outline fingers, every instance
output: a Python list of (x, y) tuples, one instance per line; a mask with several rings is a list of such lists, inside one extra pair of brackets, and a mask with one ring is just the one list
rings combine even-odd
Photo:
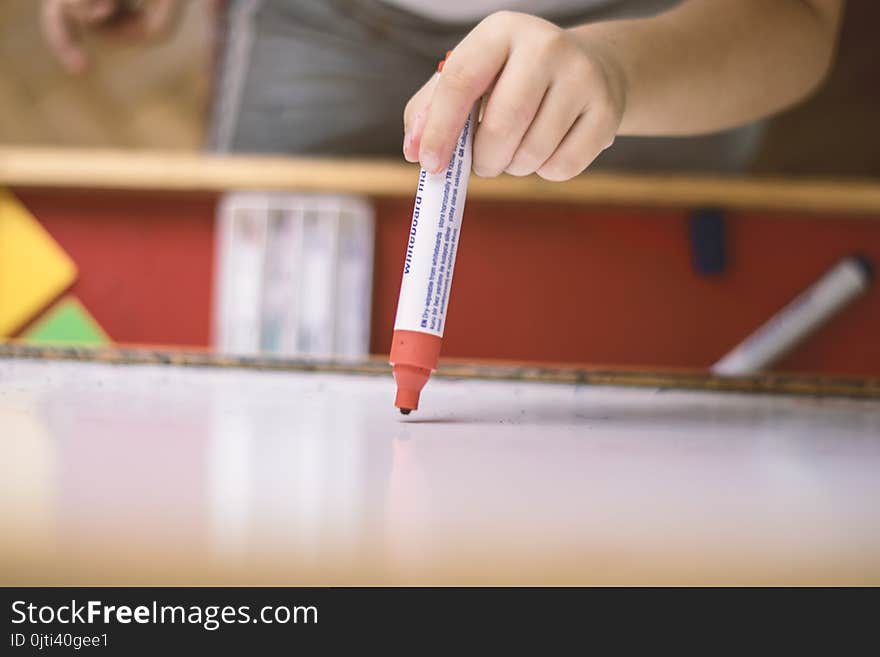
[(419, 152), (421, 143), (420, 136), (423, 131), (428, 116), (426, 107), (415, 114), (412, 124), (412, 131), (405, 134), (403, 151), (405, 159), (409, 162), (419, 162)]
[(181, 7), (179, 0), (155, 0), (147, 12), (144, 26), (147, 35), (153, 37), (162, 35), (168, 30)]
[(474, 137), (473, 171), (479, 176), (494, 177), (505, 171), (514, 175), (527, 175), (535, 172), (549, 180), (566, 180), (580, 173), (613, 141), (625, 108), (625, 89), (615, 82), (615, 68), (600, 56), (587, 50), (566, 31), (546, 21), (521, 14), (501, 12), (484, 20), (459, 44), (447, 60), (442, 73), (413, 96), (404, 113), (405, 134), (403, 150), (408, 161), (419, 159), (423, 168), (435, 174), (443, 169), (449, 162), (466, 117), (478, 99), (483, 97), (482, 112)]
[(503, 67), (507, 58), (509, 49), (509, 39), (505, 30), (491, 31), (492, 21), (484, 21), (461, 42), (446, 62), (442, 73), (438, 78), (430, 103), (430, 108), (424, 129), (420, 136), (419, 157), (422, 167), (432, 173), (440, 172), (449, 162), (456, 142), (468, 115), (477, 99), (487, 90)]
[(51, 0), (43, 3), (41, 14), (41, 23), (44, 35), (52, 53), (66, 71), (74, 74), (83, 72), (88, 64), (86, 53), (82, 46), (79, 36), (71, 24), (65, 11), (66, 3), (59, 0)]
[(101, 23), (109, 18), (115, 12), (117, 5), (117, 0), (62, 0), (63, 11), (66, 16), (80, 23), (85, 25)]
[(100, 28), (103, 33), (116, 39), (126, 41), (161, 37), (166, 33), (182, 8), (180, 0), (154, 0), (135, 5), (118, 0), (43, 0), (41, 19), (44, 35), (51, 50), (64, 69), (72, 73), (82, 73), (88, 65), (87, 54), (82, 42), (82, 30)]
[(546, 93), (537, 115), (520, 143), (505, 170), (511, 175), (522, 176), (534, 173), (549, 159), (574, 124), (585, 110), (584, 104), (580, 97), (570, 94), (561, 84), (553, 83)]
[(88, 57), (81, 38), (81, 28), (97, 26), (111, 19), (117, 10), (118, 0), (47, 0), (42, 4), (41, 20), (42, 28), (49, 47), (63, 68), (70, 73), (81, 73), (88, 67)]
[(427, 118), (427, 114), (436, 81), (438, 76), (436, 74), (430, 78), (410, 100), (407, 104), (404, 111), (404, 135), (403, 151), (405, 159), (410, 162), (417, 162), (419, 158), (419, 152), (421, 137)]
[(473, 168), (476, 174), (485, 177), (495, 177), (507, 168), (513, 158), (518, 146), (535, 118), (550, 82), (550, 76), (547, 68), (534, 65), (527, 51), (519, 50), (511, 54), (489, 97), (478, 129), (475, 134)]
[(611, 145), (617, 127), (611, 114), (603, 110), (588, 110), (580, 116), (554, 152), (536, 171), (539, 176), (550, 181), (563, 181), (568, 180), (582, 173), (602, 151)]
[(120, 14), (107, 35), (119, 42), (146, 41), (157, 41), (163, 39), (170, 33), (184, 5), (178, 0), (149, 0), (125, 10)]

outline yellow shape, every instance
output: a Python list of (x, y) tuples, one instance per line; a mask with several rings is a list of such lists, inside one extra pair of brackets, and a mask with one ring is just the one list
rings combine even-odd
[(14, 196), (4, 189), (0, 189), (0, 338), (10, 336), (73, 283), (77, 274), (75, 264), (40, 224)]

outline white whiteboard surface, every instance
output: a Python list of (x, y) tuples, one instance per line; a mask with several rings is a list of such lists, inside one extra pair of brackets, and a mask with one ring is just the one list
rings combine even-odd
[(880, 402), (509, 382), (432, 380), (423, 394), (423, 408), (404, 419), (393, 408), (393, 382), (382, 377), (234, 369), (0, 359), (0, 584), (375, 584), (379, 583), (614, 584), (880, 584)]

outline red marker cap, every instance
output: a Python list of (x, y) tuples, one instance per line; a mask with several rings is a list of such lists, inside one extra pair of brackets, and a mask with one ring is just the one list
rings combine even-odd
[(438, 64), (437, 73), (442, 72), (445, 63), (448, 58), (449, 58), (453, 51), (451, 50), (446, 52), (445, 58), (441, 60)]
[(397, 388), (395, 406), (405, 413), (418, 409), (420, 393), (429, 379), (432, 372), (437, 368), (442, 341), (440, 337), (423, 332), (404, 330), (394, 330), (389, 361), (393, 368), (393, 373)]

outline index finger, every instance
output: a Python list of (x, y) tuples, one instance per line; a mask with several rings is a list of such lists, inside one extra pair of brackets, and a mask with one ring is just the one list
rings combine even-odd
[(481, 23), (456, 47), (445, 63), (436, 85), (430, 104), (424, 130), (421, 136), (419, 156), (422, 167), (432, 173), (438, 173), (447, 165), (452, 156), (453, 150), (467, 117), (476, 101), (487, 91), (505, 64), (509, 51), (509, 40), (506, 34), (497, 30), (489, 31)]
[(117, 4), (116, 0), (65, 0), (63, 9), (64, 13), (87, 25), (94, 24), (98, 24), (108, 19), (114, 12)]

